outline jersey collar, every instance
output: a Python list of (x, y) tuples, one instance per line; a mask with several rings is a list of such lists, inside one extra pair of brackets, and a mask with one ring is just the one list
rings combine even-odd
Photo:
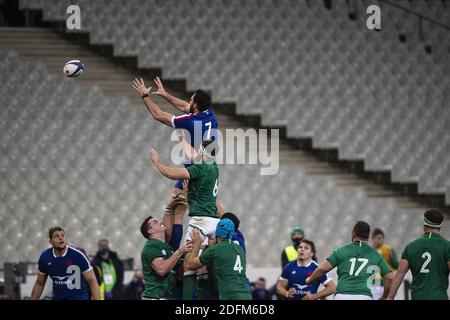
[(66, 243), (66, 249), (62, 256), (56, 256), (54, 249), (53, 247), (52, 249), (52, 253), (54, 257), (54, 258), (58, 258), (66, 256), (66, 255), (68, 251), (68, 246)]
[(312, 264), (313, 260), (312, 260), (306, 265), (301, 265), (298, 261), (298, 259), (296, 262), (299, 267), (303, 267), (307, 268), (308, 267)]

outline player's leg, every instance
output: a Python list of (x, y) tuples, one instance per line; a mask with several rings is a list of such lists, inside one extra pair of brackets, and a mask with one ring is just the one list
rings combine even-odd
[(178, 244), (181, 240), (183, 232), (182, 228), (183, 224), (184, 215), (187, 209), (187, 200), (186, 193), (182, 189), (181, 182), (178, 181), (172, 191), (170, 197), (164, 210), (166, 214), (171, 214), (171, 219), (166, 226), (166, 239), (178, 238)]
[[(203, 299), (205, 295), (203, 291), (205, 277), (206, 269), (201, 268), (197, 270), (192, 270), (188, 269), (186, 264), (187, 258), (183, 265), (183, 300), (193, 300), (194, 288), (197, 288), (198, 299)], [(190, 217), (186, 233), (185, 240), (186, 242), (191, 240), (191, 234), (194, 229), (197, 229), (205, 238), (202, 244), (202, 251), (208, 243), (208, 240), (205, 233), (205, 228), (204, 217)], [(197, 282), (197, 274), (198, 274), (200, 282)], [(186, 257), (190, 254), (188, 253)], [(197, 285), (200, 284), (200, 287)]]
[[(212, 267), (212, 265), (207, 266), (203, 266), (200, 270), (197, 271), (197, 281), (198, 299), (201, 300), (210, 299), (214, 299), (215, 295), (213, 293), (211, 289), (210, 282), (210, 278), (211, 272), (207, 269)], [(215, 237), (215, 233), (217, 225), (219, 219), (211, 217), (204, 217), (204, 225), (205, 227), (204, 231), (206, 236), (203, 245), (211, 246), (216, 243)], [(213, 273), (214, 277), (216, 275)]]
[(165, 235), (166, 243), (170, 243), (172, 237), (173, 231), (173, 210), (169, 210), (168, 206), (164, 208), (163, 216), (163, 220), (162, 222), (166, 229), (165, 231)]

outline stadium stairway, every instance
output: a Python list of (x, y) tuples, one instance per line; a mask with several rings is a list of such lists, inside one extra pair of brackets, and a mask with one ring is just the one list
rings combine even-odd
[[(51, 73), (62, 73), (62, 67), (66, 61), (76, 58), (81, 60), (86, 65), (86, 73), (74, 80), (86, 85), (98, 84), (107, 95), (128, 97), (130, 102), (130, 108), (143, 108), (142, 102), (131, 87), (131, 80), (136, 77), (143, 77), (149, 85), (153, 77), (161, 74), (161, 70), (155, 69), (138, 69), (136, 57), (113, 57), (112, 47), (90, 45), (88, 34), (67, 34), (58, 32), (52, 28), (16, 27), (0, 27), (0, 50), (14, 50), (23, 58), (31, 60), (44, 62)], [(434, 204), (425, 197), (403, 195), (404, 192), (385, 183), (381, 183), (366, 174), (358, 173), (352, 173), (348, 165), (339, 162), (328, 152), (313, 150), (309, 141), (291, 141), (285, 138), (282, 127), (280, 133), (280, 166), (299, 166), (309, 175), (327, 177), (335, 180), (336, 184), (343, 188), (360, 187), (364, 189), (368, 197), (382, 198), (386, 197), (395, 199), (399, 208), (417, 208), (424, 209)], [(260, 126), (257, 118), (236, 115), (232, 104), (227, 105), (215, 104), (214, 107), (222, 129), (233, 128), (256, 128)], [(170, 91), (188, 98), (190, 93), (185, 91), (185, 81), (162, 79)], [(156, 97), (155, 99), (162, 109), (173, 112), (173, 108), (165, 101)], [(254, 153), (258, 150), (246, 150)]]

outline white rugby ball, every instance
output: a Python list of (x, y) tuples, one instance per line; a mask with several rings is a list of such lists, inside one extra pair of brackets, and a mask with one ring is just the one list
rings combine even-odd
[(66, 63), (63, 68), (63, 70), (64, 74), (68, 77), (76, 77), (83, 73), (85, 66), (84, 68), (83, 62), (82, 64), (80, 60), (73, 60), (66, 62)]

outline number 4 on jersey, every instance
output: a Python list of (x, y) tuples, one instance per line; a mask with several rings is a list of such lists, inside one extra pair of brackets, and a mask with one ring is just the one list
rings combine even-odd
[(234, 271), (238, 271), (240, 273), (242, 272), (243, 268), (241, 264), (241, 259), (239, 255), (237, 255), (236, 258), (235, 264), (233, 268)]

